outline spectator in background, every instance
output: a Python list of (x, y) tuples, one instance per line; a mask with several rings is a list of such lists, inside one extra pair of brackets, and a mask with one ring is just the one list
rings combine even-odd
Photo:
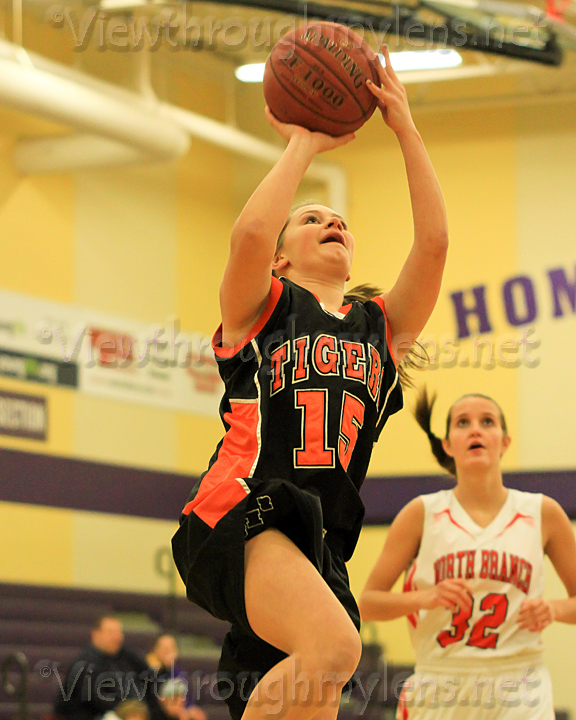
[[(206, 714), (194, 703), (197, 698), (193, 698), (192, 694), (188, 694), (188, 685), (185, 671), (178, 662), (179, 650), (175, 637), (168, 634), (162, 634), (157, 637), (149, 652), (146, 656), (146, 660), (153, 671), (158, 681), (160, 704), (164, 708), (162, 700), (165, 685), (169, 682), (180, 679), (184, 681), (178, 685), (179, 690), (175, 697), (171, 699), (173, 708), (179, 707), (183, 696), (184, 706), (188, 714), (184, 720), (206, 720)], [(168, 686), (168, 692), (174, 695), (174, 683)], [(184, 691), (182, 696), (182, 687)]]
[(154, 677), (144, 659), (124, 645), (124, 635), (122, 625), (118, 617), (112, 614), (106, 614), (96, 619), (91, 632), (91, 643), (72, 664), (61, 683), (60, 691), (54, 705), (54, 714), (66, 720), (95, 720), (116, 707), (122, 701), (129, 699), (145, 700), (153, 720), (159, 716), (159, 705), (155, 695)]
[(183, 679), (177, 678), (168, 680), (161, 685), (159, 694), (160, 708), (165, 717), (161, 720), (207, 720), (207, 716), (202, 709), (195, 705), (186, 707), (186, 698), (188, 690), (187, 682)]
[(159, 679), (165, 680), (183, 675), (183, 670), (177, 663), (179, 652), (176, 640), (172, 635), (166, 634), (162, 634), (157, 637), (149, 652), (146, 656), (146, 660)]

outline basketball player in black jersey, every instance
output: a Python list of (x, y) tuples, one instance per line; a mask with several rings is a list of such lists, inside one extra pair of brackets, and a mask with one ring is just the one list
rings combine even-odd
[(371, 450), (388, 416), (403, 406), (397, 365), (422, 330), (437, 301), (447, 248), (447, 227), (443, 198), (432, 166), (411, 117), (404, 89), (391, 67), (386, 49), (386, 69), (380, 68), (382, 88), (371, 87), (387, 125), (396, 133), (404, 156), (414, 216), (414, 243), (396, 283), (388, 293), (364, 302), (345, 303), (344, 286), (349, 276), (355, 242), (342, 217), (327, 207), (312, 204), (289, 212), (299, 184), (315, 155), (348, 143), (353, 135), (336, 138), (278, 122), (268, 111), (268, 120), (288, 143), (283, 155), (249, 200), (232, 229), (230, 254), (220, 291), (222, 323), (212, 342), (226, 390), (220, 407), (225, 433), (206, 471), (192, 492), (173, 541), (174, 556), (191, 600), (233, 624), (224, 644), (220, 666), (220, 693), (227, 700), (233, 719), (253, 720), (273, 716), (296, 720), (330, 720), (336, 717), (341, 690), (355, 671), (361, 652), (358, 609), (349, 589), (345, 564), (355, 547), (364, 511), (358, 492), (367, 470)]

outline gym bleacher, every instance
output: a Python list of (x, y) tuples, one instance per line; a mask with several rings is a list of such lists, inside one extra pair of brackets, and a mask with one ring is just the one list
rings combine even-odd
[[(171, 598), (167, 596), (40, 586), (0, 584), (0, 662), (6, 663), (8, 657), (21, 653), (25, 656), (28, 667), (27, 690), (27, 715), (30, 720), (39, 720), (53, 715), (52, 703), (59, 689), (58, 677), (63, 678), (68, 667), (90, 640), (90, 629), (95, 619), (104, 612), (116, 612), (123, 622), (126, 644), (145, 656), (158, 632), (171, 632), (178, 637), (181, 651), (179, 664), (190, 677), (203, 679), (194, 683), (194, 688), (200, 687), (200, 695), (196, 700), (206, 711), (210, 720), (229, 717), (224, 702), (217, 696), (213, 680), (218, 661), (220, 644), (228, 628), (227, 623), (217, 620), (182, 597)], [(21, 717), (21, 707), (15, 696), (6, 692), (5, 683), (11, 684), (18, 695), (22, 680), (17, 660), (13, 658), (5, 669), (5, 681), (0, 692), (0, 720), (11, 720)]]
[[(53, 717), (53, 701), (59, 691), (59, 676), (62, 680), (68, 667), (90, 640), (90, 630), (95, 619), (104, 612), (117, 613), (124, 625), (125, 643), (144, 656), (159, 632), (170, 632), (178, 638), (180, 653), (178, 663), (188, 676), (189, 688), (196, 703), (204, 709), (209, 720), (229, 720), (229, 714), (224, 701), (216, 694), (215, 679), (221, 643), (229, 627), (227, 623), (216, 619), (183, 597), (16, 584), (0, 584), (0, 662), (4, 669), (0, 692), (0, 720), (46, 720)], [(360, 683), (372, 690), (368, 701), (359, 685), (352, 692), (348, 701), (342, 703), (339, 719), (350, 720), (361, 716), (367, 720), (383, 720), (394, 717), (396, 704), (395, 687), (400, 679), (409, 675), (412, 668), (408, 666), (384, 666), (379, 645), (367, 642), (358, 672)], [(23, 655), (28, 669), (25, 689), (18, 660)], [(7, 685), (12, 685), (12, 694), (7, 692)], [(374, 683), (379, 673), (382, 681)]]

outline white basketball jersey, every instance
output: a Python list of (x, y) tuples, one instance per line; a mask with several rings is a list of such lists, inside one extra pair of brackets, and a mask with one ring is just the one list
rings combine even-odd
[(470, 584), (473, 597), (472, 610), (436, 608), (432, 610), (421, 610), (408, 618), (417, 663), (439, 667), (488, 659), (516, 657), (520, 660), (542, 652), (541, 634), (519, 629), (516, 622), (520, 606), (525, 599), (542, 596), (544, 588), (544, 555), (542, 546), (541, 519), (542, 495), (510, 489), (505, 503), (496, 517), (486, 529), (478, 526), (463, 509), (450, 489), (423, 496), (425, 515), (420, 551), (406, 573), (405, 591), (426, 589), (447, 578), (463, 578)]

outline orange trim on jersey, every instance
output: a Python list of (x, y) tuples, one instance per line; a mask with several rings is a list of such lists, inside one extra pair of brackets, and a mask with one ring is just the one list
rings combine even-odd
[(409, 720), (409, 713), (407, 705), (406, 694), (405, 688), (403, 686), (400, 696), (397, 708), (396, 720)]
[(262, 329), (271, 316), (277, 304), (282, 292), (283, 285), (277, 278), (273, 277), (270, 292), (267, 303), (261, 315), (256, 323), (242, 341), (233, 348), (224, 348), (221, 346), (222, 334), (222, 323), (218, 328), (215, 333), (212, 340), (212, 347), (217, 357), (224, 358), (228, 358), (232, 357), (255, 337)]
[(496, 537), (502, 536), (515, 522), (519, 520), (523, 520), (527, 522), (527, 524), (533, 527), (535, 526), (535, 520), (533, 516), (528, 515), (524, 515), (518, 512), (514, 517), (504, 528)]
[[(403, 588), (403, 592), (409, 592), (416, 589), (416, 585), (413, 585), (413, 580), (417, 565), (415, 561), (408, 576), (405, 581)], [(418, 612), (407, 615), (408, 620), (416, 629), (418, 621)]]
[(348, 313), (352, 306), (352, 303), (347, 303), (349, 304), (344, 305), (341, 307), (339, 312), (345, 315)]
[(183, 514), (193, 512), (209, 526), (213, 528), (219, 520), (248, 494), (247, 486), (238, 479), (250, 477), (260, 450), (258, 433), (259, 407), (258, 403), (236, 403), (231, 401), (231, 412), (224, 413), (224, 420), (230, 426), (223, 439), (217, 459), (203, 478), (197, 496), (184, 507)]
[(449, 508), (447, 508), (444, 510), (434, 514), (434, 520), (437, 521), (441, 519), (441, 516), (446, 515), (451, 523), (457, 527), (470, 536), (474, 538), (474, 535), (456, 521), (454, 519)]
[(393, 350), (390, 324), (387, 317), (384, 300), (382, 296), (377, 296), (371, 299), (376, 303), (381, 309), (385, 318), (386, 326), (386, 340), (389, 351), (395, 367), (398, 365), (396, 357)]

